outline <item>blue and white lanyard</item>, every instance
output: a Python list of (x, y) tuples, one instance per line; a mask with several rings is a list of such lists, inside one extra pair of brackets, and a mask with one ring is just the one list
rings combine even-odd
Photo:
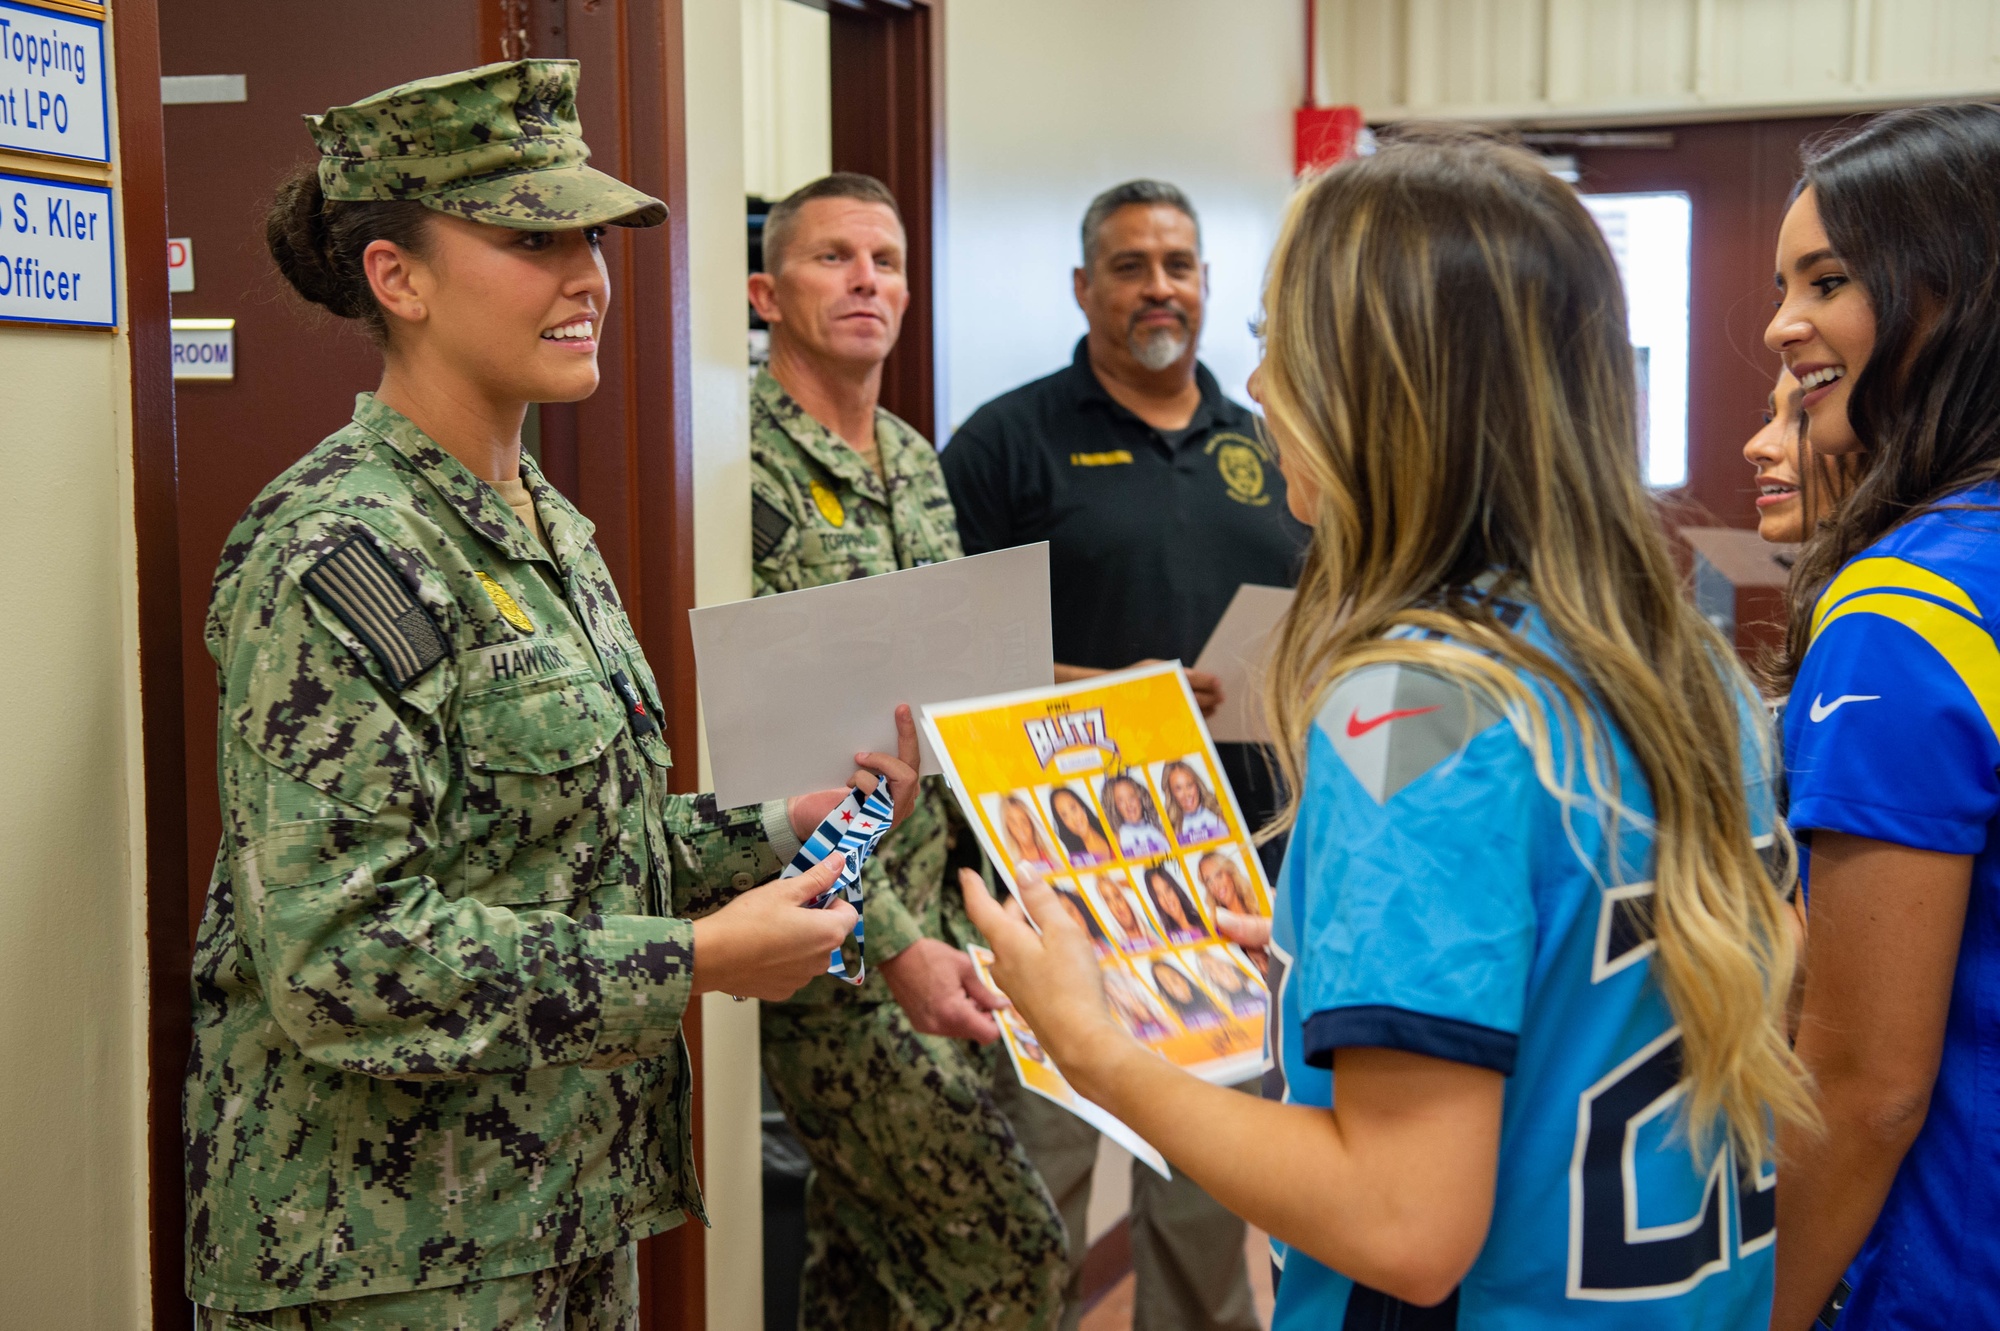
[(837, 898), (845, 898), (856, 910), (853, 934), (857, 947), (857, 967), (850, 977), (841, 949), (832, 950), (828, 973), (858, 985), (865, 979), (865, 927), (862, 919), (863, 899), (860, 876), (867, 859), (892, 825), (894, 812), (885, 781), (864, 799), (856, 788), (824, 819), (781, 873), (781, 879), (804, 874), (837, 850), (846, 856), (842, 871), (830, 888), (812, 903), (813, 908), (824, 908)]

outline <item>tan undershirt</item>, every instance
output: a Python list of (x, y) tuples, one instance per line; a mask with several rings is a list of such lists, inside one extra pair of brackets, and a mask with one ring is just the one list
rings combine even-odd
[(515, 478), (494, 482), (494, 487), (515, 515), (546, 550), (553, 554), (552, 548), (540, 525), (531, 494), (517, 474)]
[(887, 478), (878, 441), (872, 435), (866, 447), (844, 440), (868, 465), (886, 485)]

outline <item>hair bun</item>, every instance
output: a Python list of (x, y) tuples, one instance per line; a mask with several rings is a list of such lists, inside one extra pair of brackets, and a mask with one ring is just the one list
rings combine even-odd
[(343, 280), (331, 250), (325, 214), (325, 201), (314, 163), (300, 166), (280, 185), (266, 219), (266, 242), (279, 271), (301, 296), (343, 318), (357, 318), (363, 312), (354, 308), (352, 284)]
[(376, 239), (391, 242), (410, 254), (423, 255), (427, 250), (433, 214), (420, 202), (412, 200), (328, 201), (324, 195), (314, 161), (302, 164), (279, 186), (265, 221), (266, 243), (278, 269), (298, 294), (341, 318), (358, 320), (378, 345), (387, 345), (387, 323), (370, 285), (364, 260), (367, 249)]

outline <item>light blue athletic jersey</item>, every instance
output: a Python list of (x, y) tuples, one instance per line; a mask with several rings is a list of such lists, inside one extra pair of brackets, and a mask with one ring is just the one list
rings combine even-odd
[[(1948, 1011), (1940, 1066), (1925, 1120), (1847, 1277), (1854, 1290), (1838, 1325), (1842, 1331), (1871, 1331), (2000, 1326), (2000, 836), (2000, 645), (2000, 483), (1987, 481), (1893, 530), (1844, 567), (1817, 604), (1812, 638), (1786, 710), (1786, 754), (1792, 790), (1791, 820), (1804, 840), (1824, 829), (1972, 859), (1972, 882)], [(1883, 883), (1883, 900), (1893, 909), (1896, 884)]]
[[(1275, 902), (1274, 948), (1283, 967), (1273, 1051), (1289, 1102), (1331, 1106), (1333, 1052), (1345, 1046), (1389, 1047), (1490, 1068), (1506, 1076), (1494, 1213), (1486, 1243), (1459, 1289), (1436, 1310), (1404, 1305), (1283, 1246), (1275, 1331), (1453, 1327), (1506, 1331), (1563, 1327), (1758, 1329), (1768, 1324), (1773, 1282), (1774, 1176), (1741, 1180), (1732, 1151), (1719, 1144), (1698, 1159), (1679, 1123), (1679, 1033), (1650, 973), (1651, 835), (1627, 825), (1615, 860), (1581, 771), (1567, 784), (1585, 797), (1568, 815), (1535, 776), (1531, 752), (1508, 718), (1449, 678), (1426, 669), (1385, 665), (1360, 668), (1337, 681), (1311, 733), (1302, 802)], [(1756, 739), (1762, 711), (1747, 700), (1743, 716), (1746, 779), (1761, 845), (1772, 825), (1771, 786)], [(1624, 739), (1605, 722), (1627, 806), (1649, 815), (1650, 796)], [(1537, 612), (1503, 600), (1494, 606), (1511, 629), (1561, 659)], [(1561, 714), (1547, 692), (1525, 676), (1552, 724)]]

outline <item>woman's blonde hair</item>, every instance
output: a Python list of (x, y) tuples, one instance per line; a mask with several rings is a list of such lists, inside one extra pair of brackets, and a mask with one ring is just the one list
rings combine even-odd
[[(1260, 394), (1288, 473), (1317, 493), (1316, 529), (1295, 602), (1279, 633), (1265, 698), (1292, 798), (1276, 827), (1294, 823), (1308, 735), (1330, 686), (1344, 672), (1375, 663), (1415, 664), (1457, 679), (1502, 710), (1531, 749), (1540, 781), (1570, 812), (1593, 807), (1603, 822), (1611, 873), (1626, 882), (1619, 849), (1627, 831), (1652, 833), (1654, 976), (1682, 1032), (1687, 1122), (1698, 1139), (1723, 1123), (1747, 1162), (1764, 1159), (1772, 1122), (1818, 1122), (1805, 1074), (1783, 1035), (1783, 1007), (1793, 967), (1782, 894), (1755, 847), (1739, 751), (1739, 717), (1757, 705), (1748, 677), (1687, 599), (1639, 471), (1633, 357), (1619, 275), (1603, 237), (1575, 195), (1527, 154), (1463, 134), (1415, 132), (1309, 182), (1292, 202), (1269, 270)], [(1539, 609), (1568, 667), (1508, 629), (1472, 583), (1493, 574)], [(1653, 799), (1650, 820), (1621, 802), (1607, 726), (1624, 735)], [(1784, 877), (1790, 877), (1790, 844), (1778, 828)]]

